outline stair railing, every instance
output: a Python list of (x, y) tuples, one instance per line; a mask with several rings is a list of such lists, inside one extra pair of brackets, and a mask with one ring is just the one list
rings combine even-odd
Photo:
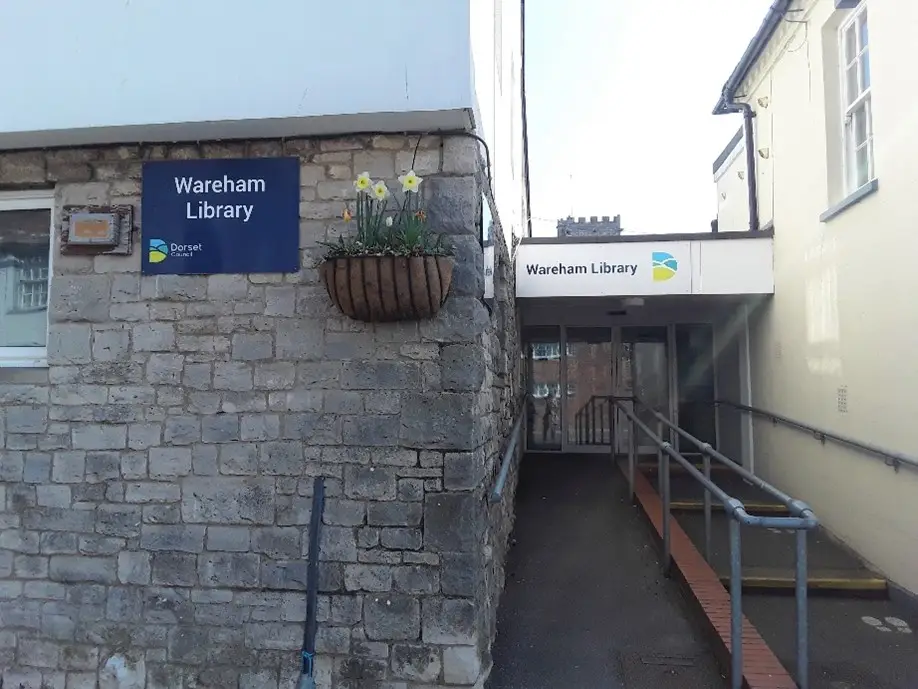
[[(627, 400), (611, 398), (617, 415), (623, 416), (629, 431), (628, 474), (632, 499), (634, 495), (635, 449), (635, 430), (641, 431), (657, 448), (658, 482), (662, 498), (663, 560), (664, 573), (671, 572), (671, 522), (670, 461), (676, 461), (704, 490), (706, 501), (706, 550), (710, 551), (710, 502), (712, 498), (720, 501), (729, 520), (730, 576), (729, 588), (731, 609), (730, 617), (731, 689), (741, 689), (743, 680), (742, 611), (742, 558), (741, 527), (778, 529), (795, 531), (795, 584), (796, 613), (795, 617), (797, 682), (800, 689), (809, 689), (807, 589), (808, 582), (807, 555), (807, 533), (818, 526), (818, 521), (809, 506), (788, 496), (677, 426), (651, 407), (634, 398), (633, 403), (649, 412), (656, 422), (656, 432), (640, 419)], [(749, 514), (740, 500), (728, 494), (710, 479), (710, 459), (717, 461), (782, 502), (790, 512), (790, 516), (758, 516)], [(703, 472), (676, 450), (673, 441), (676, 434), (700, 448), (703, 458)], [(665, 428), (670, 441), (664, 439)]]
[(889, 450), (839, 434), (828, 431), (764, 409), (724, 400), (717, 400), (713, 403), (717, 406), (728, 406), (745, 413), (770, 419), (774, 423), (783, 425), (804, 432), (812, 434), (823, 443), (830, 441), (882, 459), (897, 472), (902, 465), (918, 471), (918, 458)]

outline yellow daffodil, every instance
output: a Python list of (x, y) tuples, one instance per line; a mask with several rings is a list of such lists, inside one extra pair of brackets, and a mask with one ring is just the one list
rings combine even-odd
[(412, 169), (405, 174), (398, 177), (398, 180), (402, 185), (403, 192), (412, 192), (417, 193), (420, 184), (422, 180)]
[(345, 209), (342, 216), (344, 221), (349, 223), (352, 219), (352, 215), (349, 209), (345, 208)]
[(364, 192), (368, 190), (373, 184), (373, 183), (368, 172), (362, 172), (356, 179), (354, 183), (355, 189), (359, 192)]
[(373, 185), (372, 190), (373, 195), (375, 196), (377, 200), (382, 201), (386, 199), (389, 195), (389, 191), (384, 181), (380, 181)]

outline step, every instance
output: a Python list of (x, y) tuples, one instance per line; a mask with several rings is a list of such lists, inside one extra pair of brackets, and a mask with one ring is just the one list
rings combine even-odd
[[(816, 591), (851, 594), (868, 593), (886, 595), (888, 589), (887, 580), (867, 570), (819, 569), (810, 569), (807, 575), (808, 591)], [(794, 572), (786, 569), (757, 567), (743, 567), (742, 578), (744, 591), (762, 591), (793, 590), (795, 586)], [(730, 578), (728, 573), (718, 572), (722, 584), (729, 586)]]
[[(785, 505), (778, 503), (769, 503), (763, 502), (749, 501), (744, 503), (745, 508), (748, 513), (755, 515), (767, 514), (782, 515), (788, 515), (788, 510)], [(671, 502), (671, 507), (672, 511), (694, 512), (704, 511), (704, 500), (676, 500)], [(712, 500), (712, 507), (713, 511), (723, 512), (724, 508), (722, 504), (715, 500)]]

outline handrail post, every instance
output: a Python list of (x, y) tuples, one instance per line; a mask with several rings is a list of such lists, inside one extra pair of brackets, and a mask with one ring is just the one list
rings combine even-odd
[(631, 501), (634, 502), (635, 494), (635, 480), (636, 458), (636, 448), (635, 425), (632, 419), (628, 418), (628, 436), (627, 440), (628, 444), (629, 483), (630, 489)]
[[(657, 450), (657, 460), (658, 465), (657, 470), (657, 488), (662, 493), (663, 454), (662, 445), (658, 445)], [(663, 426), (662, 422), (658, 420), (657, 423), (657, 437), (662, 439), (663, 430)]]
[(663, 566), (665, 575), (669, 576), (671, 572), (671, 505), (670, 482), (670, 457), (668, 452), (663, 452), (663, 474), (661, 482), (662, 486), (663, 506), (663, 541), (664, 559)]
[(797, 673), (797, 682), (800, 689), (809, 689), (808, 662), (808, 614), (807, 610), (808, 580), (807, 549), (807, 531), (799, 528), (796, 532), (796, 570), (795, 574), (796, 612)]
[(743, 677), (742, 621), (743, 617), (742, 606), (741, 541), (740, 524), (735, 514), (731, 514), (729, 522), (730, 552), (730, 571), (731, 639), (731, 689), (741, 689)]
[[(710, 493), (707, 489), (703, 490), (704, 510), (705, 550), (705, 558), (709, 564), (711, 561), (712, 511), (712, 498)], [(703, 470), (705, 478), (709, 481), (711, 480), (711, 458), (708, 452), (708, 447), (704, 446), (702, 449)]]
[(596, 444), (597, 419), (596, 406), (596, 400), (593, 396), (590, 401), (590, 410), (592, 418), (592, 423), (591, 446)]
[(585, 444), (589, 444), (591, 435), (591, 428), (592, 422), (591, 415), (589, 409), (589, 401), (587, 404), (585, 416), (585, 424), (586, 428), (585, 437)]

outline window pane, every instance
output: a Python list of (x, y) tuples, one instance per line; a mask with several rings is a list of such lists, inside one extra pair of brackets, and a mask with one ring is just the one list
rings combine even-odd
[(856, 156), (855, 186), (858, 187), (862, 186), (868, 182), (870, 178), (870, 168), (869, 159), (870, 147), (865, 145), (856, 151), (855, 158)]
[(862, 105), (852, 112), (853, 123), (854, 141), (856, 147), (860, 146), (867, 140), (868, 134), (868, 127), (866, 107)]
[(864, 49), (869, 45), (868, 38), (868, 28), (867, 11), (865, 10), (861, 15), (858, 21), (860, 38), (860, 49)]
[(865, 90), (870, 87), (870, 69), (869, 50), (865, 50), (860, 59), (862, 88)]
[(845, 52), (845, 62), (847, 66), (854, 60), (857, 54), (857, 35), (855, 31), (855, 27), (852, 25), (846, 29), (844, 34)]
[(846, 78), (847, 104), (849, 105), (855, 101), (860, 93), (858, 77), (858, 65), (856, 64), (847, 69)]
[(0, 211), (0, 347), (44, 347), (47, 342), (47, 313), (49, 286), (50, 212), (46, 210), (30, 210), (26, 211)]

